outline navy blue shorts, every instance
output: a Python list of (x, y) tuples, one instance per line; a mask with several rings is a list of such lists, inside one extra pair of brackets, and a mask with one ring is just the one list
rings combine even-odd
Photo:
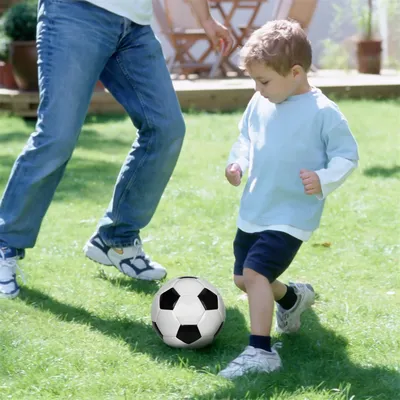
[(233, 245), (235, 259), (234, 270), (234, 275), (243, 275), (243, 267), (249, 268), (266, 277), (271, 283), (277, 279), (289, 266), (300, 248), (302, 241), (284, 232), (268, 230), (255, 233), (247, 233), (238, 229)]

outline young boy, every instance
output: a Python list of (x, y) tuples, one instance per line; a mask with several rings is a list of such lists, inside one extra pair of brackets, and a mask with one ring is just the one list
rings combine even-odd
[(235, 378), (249, 372), (271, 372), (281, 368), (281, 360), (276, 350), (271, 347), (271, 328), (273, 316), (274, 301), (277, 302), (276, 322), (279, 333), (291, 333), (299, 330), (301, 314), (314, 303), (314, 291), (311, 285), (298, 283), (286, 285), (276, 280), (289, 266), (303, 242), (308, 240), (319, 224), (326, 196), (344, 182), (357, 165), (358, 155), (357, 144), (351, 133), (346, 120), (336, 105), (308, 82), (307, 73), (311, 64), (312, 52), (310, 43), (300, 25), (291, 21), (280, 20), (269, 22), (253, 33), (241, 52), (241, 65), (255, 82), (255, 92), (239, 124), (240, 134), (231, 151), (226, 170), (226, 178), (233, 186), (238, 186), (245, 171), (249, 167), (248, 178), (241, 201), (237, 225), (238, 229), (233, 245), (235, 258), (234, 273), (234, 284), (248, 294), (251, 328), (249, 346), (219, 374), (229, 379)]

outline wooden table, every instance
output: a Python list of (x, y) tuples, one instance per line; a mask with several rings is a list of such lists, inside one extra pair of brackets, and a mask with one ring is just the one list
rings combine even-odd
[[(233, 53), (239, 48), (243, 46), (243, 43), (248, 33), (247, 29), (236, 29), (232, 24), (232, 20), (236, 13), (241, 10), (250, 10), (249, 19), (242, 24), (249, 29), (252, 27), (262, 5), (269, 0), (209, 0), (210, 7), (218, 11), (222, 18), (222, 22), (231, 32), (234, 39), (234, 44), (228, 56), (226, 56), (221, 64), (221, 69), (223, 69), (227, 66), (240, 74), (242, 72), (230, 59)], [(226, 5), (227, 5), (229, 9), (225, 11)]]

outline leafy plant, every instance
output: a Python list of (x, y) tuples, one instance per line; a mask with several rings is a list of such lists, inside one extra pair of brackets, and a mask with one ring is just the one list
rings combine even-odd
[[(340, 33), (343, 26), (347, 24), (353, 24), (357, 29), (360, 39), (365, 40), (371, 40), (376, 36), (377, 28), (377, 24), (375, 20), (374, 4), (374, 0), (351, 0), (348, 5), (343, 5), (336, 3), (332, 4), (334, 12), (334, 17), (330, 28), (331, 34), (335, 35)], [(391, 0), (386, 0), (389, 4)]]
[(9, 48), (10, 40), (6, 37), (1, 34), (0, 35), (0, 61), (8, 61), (9, 57)]
[(4, 16), (4, 34), (14, 41), (32, 41), (36, 40), (37, 7), (35, 4), (29, 3), (19, 3), (8, 9)]
[(321, 57), (320, 62), (322, 68), (331, 69), (335, 69), (350, 70), (350, 64), (348, 51), (341, 43), (337, 43), (330, 39), (324, 39), (322, 42), (323, 49)]
[(374, 36), (375, 27), (373, 25), (374, 10), (373, 7), (373, 0), (368, 0), (366, 5), (362, 5), (360, 8), (359, 1), (353, 1), (352, 6), (354, 16), (357, 22), (357, 25), (363, 40), (372, 40)]
[(4, 22), (3, 18), (1, 19), (0, 20), (0, 61), (7, 61), (9, 57), (9, 46), (10, 40), (6, 35), (5, 37), (4, 28)]

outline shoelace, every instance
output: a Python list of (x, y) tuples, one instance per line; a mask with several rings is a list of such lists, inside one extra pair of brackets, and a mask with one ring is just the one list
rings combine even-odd
[(272, 349), (276, 351), (277, 349), (281, 349), (283, 347), (283, 343), (281, 342), (276, 342), (272, 347)]
[(153, 262), (147, 254), (143, 251), (142, 244), (140, 240), (141, 239), (135, 239), (134, 244), (134, 248), (135, 246), (138, 250), (136, 255), (135, 258), (139, 256), (143, 258), (144, 258), (144, 260), (148, 262), (150, 266), (154, 263)]
[(26, 282), (25, 276), (14, 258), (8, 259), (6, 258), (4, 253), (2, 249), (0, 249), (0, 259), (2, 259), (3, 260), (2, 265), (3, 263), (3, 267), (7, 267), (12, 269), (13, 270), (15, 269), (19, 274), (23, 283), (25, 284)]

